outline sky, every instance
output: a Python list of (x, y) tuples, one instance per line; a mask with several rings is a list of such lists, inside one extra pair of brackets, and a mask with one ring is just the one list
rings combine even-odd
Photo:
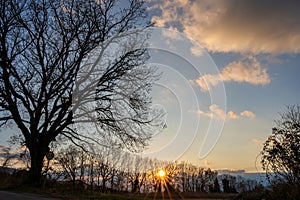
[[(162, 78), (153, 86), (153, 105), (162, 107), (166, 112), (165, 119), (167, 127), (162, 131), (155, 133), (143, 155), (169, 160), (183, 160), (214, 169), (221, 169), (244, 170), (248, 172), (261, 171), (258, 155), (262, 149), (263, 143), (271, 133), (275, 118), (279, 118), (279, 112), (283, 112), (287, 105), (299, 104), (300, 96), (299, 90), (300, 82), (300, 1), (292, 0), (199, 0), (147, 0), (147, 10), (151, 19), (155, 26), (151, 31), (149, 42), (149, 50), (150, 58), (147, 64), (157, 66), (162, 73)], [(1, 134), (5, 132), (15, 132), (14, 128), (0, 132), (2, 145), (8, 138), (9, 134)]]
[(279, 113), (284, 111), (287, 105), (299, 104), (300, 96), (299, 90), (300, 82), (299, 76), (300, 72), (300, 1), (260, 0), (226, 0), (199, 0), (195, 1), (181, 0), (174, 1), (150, 0), (148, 9), (151, 19), (155, 24), (155, 28), (150, 39), (151, 53), (150, 63), (158, 65), (163, 72), (162, 80), (154, 87), (153, 96), (154, 103), (163, 106), (167, 112), (166, 121), (168, 127), (153, 138), (145, 155), (159, 157), (163, 159), (175, 159), (186, 160), (215, 169), (225, 169), (244, 170), (248, 172), (261, 171), (260, 161), (257, 157), (262, 149), (263, 143), (271, 133), (271, 129), (275, 126), (274, 120), (279, 118)]

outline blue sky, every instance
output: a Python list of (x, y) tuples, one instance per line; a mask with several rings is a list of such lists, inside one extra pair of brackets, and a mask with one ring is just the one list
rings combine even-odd
[[(194, 1), (182, 0), (174, 1), (152, 0), (149, 4), (150, 16), (156, 27), (167, 28), (171, 32), (163, 31), (155, 40), (165, 44), (165, 48), (169, 48), (170, 54), (160, 51), (151, 54), (150, 62), (154, 61), (160, 64), (166, 65), (184, 76), (196, 94), (196, 98), (183, 87), (186, 83), (181, 80), (178, 75), (165, 72), (169, 78), (161, 77), (167, 80), (164, 87), (157, 87), (154, 93), (154, 102), (162, 104), (168, 112), (167, 123), (168, 127), (154, 139), (150, 145), (151, 151), (156, 151), (155, 156), (159, 156), (164, 159), (172, 159), (177, 158), (190, 161), (216, 169), (243, 169), (247, 171), (253, 171), (260, 170), (260, 165), (256, 158), (262, 148), (263, 143), (271, 132), (275, 120), (279, 117), (278, 113), (284, 111), (286, 105), (299, 104), (300, 96), (299, 90), (300, 82), (299, 76), (300, 72), (300, 15), (298, 11), (300, 7), (300, 3), (296, 1), (247, 0), (243, 1), (232, 0), (224, 1), (218, 0), (214, 1), (204, 0)], [(206, 157), (199, 157), (199, 151), (211, 122), (216, 122), (215, 126), (220, 126), (224, 123), (219, 139), (213, 149)], [(220, 105), (223, 101), (215, 100), (220, 92), (223, 85), (225, 89), (225, 105)], [(189, 147), (183, 152), (179, 153), (187, 144), (183, 138), (191, 138), (195, 136)], [(212, 61), (204, 67), (206, 56), (211, 57)], [(178, 131), (178, 122), (182, 122), (183, 129)], [(175, 140), (176, 145), (165, 145)], [(193, 64), (183, 62), (195, 59)], [(198, 119), (199, 128), (195, 131), (195, 126)], [(195, 73), (192, 68), (197, 68), (200, 74)], [(193, 99), (198, 103), (198, 107), (191, 102)], [(159, 93), (160, 90), (169, 90), (169, 92)], [(177, 85), (176, 90), (168, 85)], [(212, 99), (211, 95), (215, 90), (216, 94)], [(200, 51), (195, 50), (195, 45), (199, 47)], [(180, 37), (189, 39), (180, 41)], [(202, 55), (206, 50), (208, 54)], [(190, 105), (184, 108), (185, 104)], [(216, 65), (216, 70), (212, 63)], [(178, 109), (181, 105), (183, 109)]]

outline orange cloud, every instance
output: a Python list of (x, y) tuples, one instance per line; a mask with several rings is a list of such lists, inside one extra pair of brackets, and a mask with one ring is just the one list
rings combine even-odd
[(206, 92), (210, 90), (212, 86), (214, 86), (218, 84), (222, 81), (221, 76), (217, 74), (216, 75), (206, 74), (202, 76), (197, 79), (196, 82), (200, 87), (202, 91)]
[(246, 0), (241, 1), (237, 0), (209, 0), (193, 1), (183, 0), (175, 1), (153, 0), (153, 8), (161, 10), (159, 16), (155, 16), (151, 19), (160, 27), (179, 27), (187, 35), (195, 40), (210, 51), (224, 52), (255, 53), (253, 54), (264, 53), (276, 54), (291, 53), (296, 53), (300, 52), (300, 38), (299, 34), (300, 30), (300, 14), (299, 10), (300, 6), (300, 1), (290, 1), (288, 2), (280, 0), (267, 1), (265, 0), (260, 1)]
[(198, 114), (203, 116), (212, 118), (216, 119), (225, 120), (226, 116), (226, 115), (223, 109), (218, 106), (219, 105), (213, 104), (209, 106), (209, 111), (207, 112), (200, 110), (197, 111)]
[(226, 114), (225, 113), (218, 105), (214, 104), (212, 104), (209, 108), (210, 112), (211, 110), (212, 115), (219, 119), (224, 119), (226, 118)]
[(238, 119), (239, 117), (237, 114), (232, 111), (229, 111), (228, 113), (228, 117), (231, 119)]
[(245, 82), (253, 84), (259, 84), (264, 85), (270, 83), (270, 79), (267, 72), (266, 68), (262, 68), (260, 63), (254, 58), (250, 58), (252, 59), (249, 61), (239, 61), (233, 62), (228, 65), (224, 68), (222, 69), (221, 74), (222, 80), (225, 81)]
[(240, 113), (242, 114), (239, 115), (250, 118), (252, 119), (256, 117), (254, 113), (252, 111), (246, 110)]
[(209, 106), (209, 111), (206, 112), (201, 110), (198, 110), (197, 113), (198, 114), (202, 116), (216, 119), (223, 120), (225, 120), (227, 116), (229, 120), (230, 119), (239, 119), (240, 117), (241, 116), (246, 117), (252, 119), (256, 118), (255, 117), (255, 115), (252, 111), (246, 110), (242, 111), (239, 115), (233, 111), (228, 111), (227, 115), (224, 110), (217, 105), (215, 104), (213, 104)]
[(207, 168), (211, 167), (211, 162), (210, 162), (207, 160), (205, 160), (204, 163), (205, 167)]
[(244, 82), (257, 85), (265, 85), (269, 83), (270, 83), (270, 78), (267, 72), (267, 69), (261, 66), (260, 62), (255, 58), (251, 57), (244, 60), (240, 61), (231, 62), (221, 70), (220, 74), (213, 75), (209, 74), (204, 75), (200, 77), (196, 80), (196, 82), (200, 87), (203, 91), (207, 91), (222, 81), (227, 82), (233, 81), (234, 82)]

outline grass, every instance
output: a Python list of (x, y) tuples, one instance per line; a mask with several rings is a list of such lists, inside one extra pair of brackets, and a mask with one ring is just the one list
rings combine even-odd
[[(24, 184), (25, 181), (19, 176), (0, 174), (0, 190), (5, 190), (9, 191), (27, 193), (31, 193), (38, 194), (46, 196), (66, 200), (142, 200), (146, 198), (146, 194), (119, 193), (114, 194), (106, 193), (102, 193), (96, 190), (92, 191), (88, 186), (78, 182), (75, 186), (69, 182), (63, 182), (51, 181), (47, 180), (46, 183), (39, 187), (36, 187), (29, 185)], [(192, 192), (188, 193), (183, 193), (184, 199), (233, 199), (237, 194), (210, 193), (212, 194), (202, 193), (197, 193)], [(146, 200), (154, 199), (154, 193), (147, 196)], [(178, 194), (172, 193), (173, 199), (180, 199)], [(162, 199), (161, 194), (158, 194), (156, 199)], [(165, 199), (168, 199), (168, 195), (165, 193)]]
[(49, 181), (47, 179), (46, 183), (38, 187), (26, 184), (23, 184), (26, 182), (25, 179), (17, 175), (12, 175), (4, 173), (0, 173), (0, 190), (25, 193), (30, 193), (39, 194), (45, 196), (56, 198), (67, 200), (120, 200), (140, 200), (145, 198), (139, 195), (130, 194), (126, 193), (126, 195), (122, 194), (108, 194), (89, 190), (84, 188), (82, 184), (77, 184), (74, 186), (67, 182), (61, 183), (63, 182)]

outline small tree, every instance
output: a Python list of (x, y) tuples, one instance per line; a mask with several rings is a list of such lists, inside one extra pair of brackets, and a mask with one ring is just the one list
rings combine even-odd
[(216, 177), (212, 186), (212, 190), (211, 188), (210, 192), (220, 193), (221, 192), (220, 187), (220, 185), (217, 177)]
[(236, 190), (236, 177), (228, 174), (224, 174), (220, 176), (222, 181), (223, 188), (223, 192), (226, 193), (234, 193), (238, 192)]
[(10, 165), (10, 161), (15, 157), (12, 153), (11, 155), (10, 151), (12, 149), (2, 146), (0, 146), (0, 168), (8, 167)]
[(85, 164), (84, 166), (87, 156), (82, 150), (77, 147), (73, 145), (70, 145), (69, 147), (58, 152), (57, 160), (60, 166), (62, 167), (67, 179), (71, 180), (74, 188), (78, 176), (81, 181), (84, 176), (85, 169), (84, 171)]
[(263, 169), (266, 170), (269, 180), (273, 173), (277, 180), (286, 182), (292, 184), (296, 184), (300, 186), (300, 106), (298, 105), (287, 106), (286, 111), (280, 114), (280, 119), (275, 121), (277, 126), (272, 129), (272, 133), (265, 142), (261, 154), (262, 156), (261, 161)]

